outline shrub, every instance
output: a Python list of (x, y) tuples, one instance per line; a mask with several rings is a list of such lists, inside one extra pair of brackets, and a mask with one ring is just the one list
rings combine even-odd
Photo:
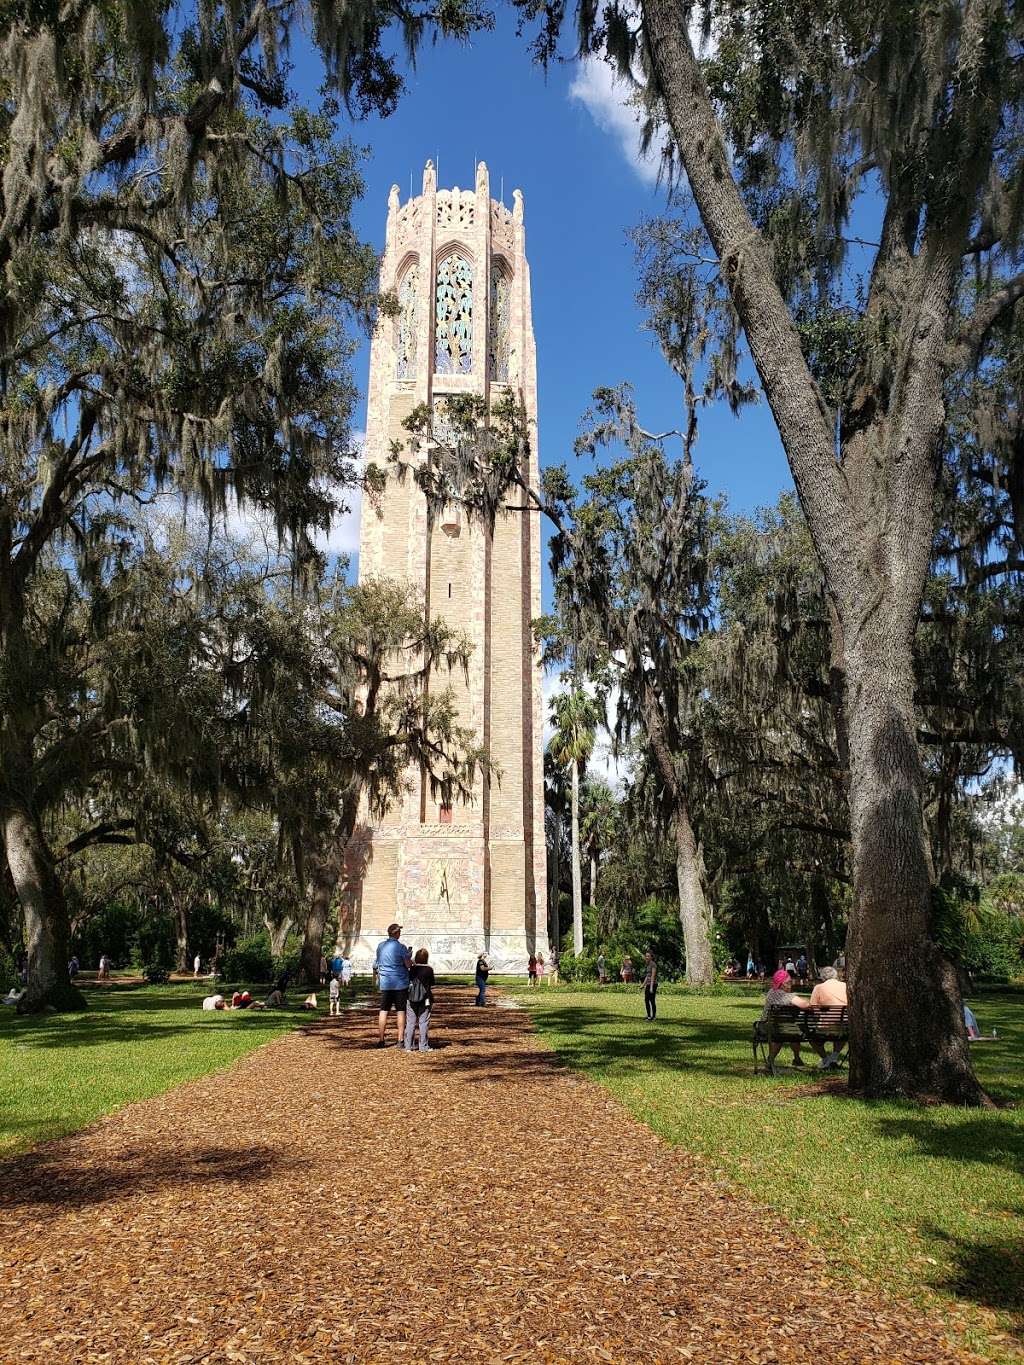
[(240, 940), (222, 956), (219, 976), (226, 981), (267, 982), (274, 977), (274, 960), (270, 950), (269, 937), (265, 931)]
[(0, 946), (0, 986), (5, 992), (8, 988), (20, 986), (15, 959), (4, 947)]
[(932, 934), (952, 960), (976, 977), (1000, 980), (1014, 979), (1024, 974), (1024, 923), (1017, 915), (1009, 913), (990, 900), (983, 899), (979, 888), (962, 878), (948, 877), (933, 893)]
[(142, 970), (142, 975), (147, 983), (153, 985), (166, 983), (169, 979), (169, 971), (163, 964), (155, 962), (145, 965)]
[(598, 932), (595, 913), (587, 906), (584, 925), (585, 950), (578, 958), (573, 954), (571, 930), (564, 938), (560, 961), (560, 975), (567, 981), (597, 981), (596, 960), (599, 952), (603, 947), (609, 978), (618, 981), (623, 958), (628, 955), (632, 958), (636, 979), (641, 978), (644, 953), (648, 948), (654, 953), (662, 981), (671, 981), (683, 973), (685, 959), (682, 930), (675, 903), (655, 896), (641, 903), (620, 927), (603, 935)]
[(295, 946), (284, 953), (273, 957), (272, 962), (272, 979), (276, 980), (285, 969), (290, 973), (292, 982), (298, 981), (301, 955), (300, 946)]

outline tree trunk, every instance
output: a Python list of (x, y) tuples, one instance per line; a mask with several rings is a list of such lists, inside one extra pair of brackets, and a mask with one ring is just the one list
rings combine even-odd
[(188, 955), (189, 920), (188, 900), (186, 896), (176, 896), (173, 901), (174, 905), (175, 932), (176, 938), (176, 971), (181, 974), (187, 974), (190, 966)]
[(323, 936), (332, 903), (344, 866), (346, 849), (357, 819), (361, 785), (345, 799), (339, 820), (330, 837), (328, 850), (322, 853), (315, 869), (309, 902), (303, 926), (303, 941), (300, 957), (300, 976), (309, 984), (318, 985), (320, 976), (320, 960), (323, 953)]
[(300, 977), (308, 984), (315, 985), (320, 982), (320, 962), (323, 951), (323, 937), (332, 901), (340, 876), (343, 858), (333, 852), (321, 860), (317, 867), (303, 927), (303, 942), (300, 957)]
[(714, 967), (710, 944), (710, 915), (700, 873), (700, 861), (696, 842), (685, 802), (677, 801), (674, 822), (676, 845), (676, 861), (680, 919), (683, 930), (686, 956), (686, 980), (689, 985), (708, 985), (714, 980)]
[(561, 863), (560, 858), (562, 837), (562, 816), (560, 811), (557, 816), (556, 835), (553, 846), (551, 892), (549, 908), (549, 951), (552, 946), (557, 950), (560, 946), (560, 891)]
[(49, 1006), (61, 1009), (82, 1009), (85, 1003), (81, 994), (69, 981), (70, 934), (66, 905), (50, 852), (37, 820), (31, 813), (21, 808), (7, 808), (2, 815), (4, 839), (9, 869), (24, 914), (28, 951), (28, 990), (19, 1007), (22, 1012), (39, 1011)]
[(850, 802), (854, 857), (854, 902), (847, 947), (851, 1035), (851, 1088), (868, 1096), (933, 1096), (947, 1103), (976, 1105), (985, 1099), (973, 1073), (956, 973), (929, 935), (931, 875), (922, 807), (923, 774), (916, 739), (913, 666), (909, 639), (900, 641), (898, 625), (886, 632), (884, 607), (877, 607), (872, 629), (862, 631), (858, 648), (847, 651), (847, 707), (850, 742)]
[(579, 833), (579, 763), (573, 760), (571, 767), (571, 833), (572, 867), (573, 921), (574, 954), (578, 957), (583, 952), (583, 913), (581, 855)]
[(272, 921), (270, 917), (265, 914), (264, 923), (269, 935), (272, 955), (277, 958), (283, 956), (288, 935), (294, 923), (291, 917), (287, 916), (281, 921)]

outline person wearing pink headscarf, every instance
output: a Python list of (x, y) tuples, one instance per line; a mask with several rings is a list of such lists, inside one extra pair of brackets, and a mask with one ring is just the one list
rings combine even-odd
[[(779, 968), (772, 977), (770, 986), (765, 996), (764, 1006), (761, 1018), (766, 1020), (772, 1007), (777, 1006), (791, 1006), (803, 1009), (810, 1008), (810, 1000), (793, 993), (791, 989), (793, 983), (790, 973), (784, 968)], [(800, 1039), (789, 1041), (793, 1054), (793, 1065), (800, 1068), (804, 1065), (800, 1053)], [(770, 1046), (770, 1057), (773, 1062), (784, 1043), (780, 1041), (773, 1041)]]

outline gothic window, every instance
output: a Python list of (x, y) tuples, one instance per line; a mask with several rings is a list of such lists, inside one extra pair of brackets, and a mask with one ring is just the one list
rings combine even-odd
[(414, 378), (416, 369), (418, 264), (414, 261), (405, 271), (398, 290), (399, 314), (396, 320), (396, 374), (399, 379)]
[(510, 325), (511, 281), (503, 266), (497, 261), (492, 264), (491, 275), (489, 330), (489, 367), (491, 380), (498, 383), (509, 383)]
[(435, 373), (443, 375), (470, 373), (472, 367), (473, 325), (473, 267), (467, 259), (458, 253), (450, 253), (437, 266), (435, 312)]

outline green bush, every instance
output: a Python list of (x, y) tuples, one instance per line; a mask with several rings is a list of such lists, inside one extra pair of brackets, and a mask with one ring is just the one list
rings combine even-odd
[(142, 974), (147, 983), (153, 985), (163, 984), (167, 982), (169, 978), (169, 970), (162, 963), (154, 962), (144, 966), (142, 970)]
[(290, 973), (292, 982), (298, 981), (301, 950), (297, 945), (280, 955), (274, 956), (272, 960), (272, 979), (276, 980), (286, 969)]
[(597, 981), (596, 961), (599, 951), (604, 950), (607, 973), (611, 981), (617, 981), (624, 956), (631, 956), (636, 980), (642, 977), (644, 953), (650, 948), (658, 962), (660, 980), (669, 981), (683, 975), (685, 960), (682, 929), (675, 903), (655, 896), (647, 899), (634, 910), (628, 921), (610, 933), (600, 934), (597, 922), (597, 911), (586, 906), (584, 918), (584, 951), (578, 958), (572, 953), (572, 931), (565, 935), (560, 960), (560, 976), (570, 982)]
[(9, 988), (20, 985), (15, 959), (4, 947), (0, 946), (0, 986), (5, 994)]
[(269, 937), (264, 931), (240, 940), (225, 952), (221, 960), (220, 975), (223, 980), (233, 982), (267, 982), (273, 979), (275, 972), (275, 963), (270, 948)]
[(964, 935), (961, 960), (963, 965), (973, 976), (1000, 981), (1016, 979), (1024, 973), (1024, 922), (983, 902), (979, 917), (978, 928)]
[(974, 977), (1004, 981), (1024, 976), (1024, 920), (983, 896), (980, 888), (961, 877), (949, 876), (933, 891), (932, 932), (935, 939), (951, 959)]

